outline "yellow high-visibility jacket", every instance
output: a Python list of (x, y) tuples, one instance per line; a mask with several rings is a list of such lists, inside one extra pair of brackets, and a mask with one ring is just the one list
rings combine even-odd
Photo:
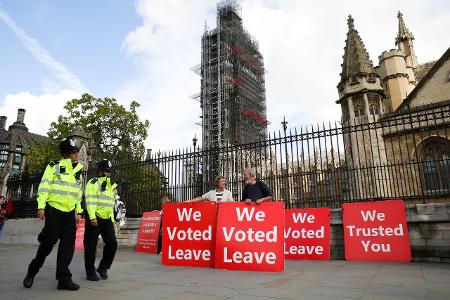
[(81, 202), (83, 190), (82, 187), (82, 172), (83, 166), (80, 162), (73, 168), (71, 158), (66, 159), (62, 159), (59, 161), (51, 162), (46, 168), (39, 186), (37, 195), (38, 209), (44, 209), (47, 203), (54, 208), (64, 212), (69, 212), (75, 209), (77, 214), (82, 213)]
[[(99, 217), (102, 219), (107, 219), (111, 218), (112, 222), (114, 222), (114, 215), (115, 197), (117, 193), (116, 188), (118, 184), (111, 184), (111, 181), (109, 177), (102, 177), (98, 178), (93, 178), (87, 183), (85, 191), (86, 209), (88, 213), (90, 221)], [(106, 186), (105, 187), (104, 191), (102, 191), (102, 185)]]

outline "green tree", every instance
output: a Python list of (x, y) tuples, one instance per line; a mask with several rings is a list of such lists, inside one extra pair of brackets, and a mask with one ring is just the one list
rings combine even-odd
[[(130, 212), (134, 215), (140, 215), (144, 211), (161, 208), (161, 197), (169, 195), (166, 189), (166, 180), (153, 162), (142, 162), (145, 150), (144, 142), (147, 137), (147, 131), (150, 124), (148, 120), (141, 121), (138, 116), (136, 110), (140, 105), (133, 100), (128, 108), (121, 105), (113, 98), (96, 98), (88, 94), (83, 94), (81, 98), (68, 101), (64, 107), (66, 112), (58, 117), (57, 121), (51, 123), (51, 127), (48, 133), (50, 139), (39, 143), (28, 151), (28, 168), (30, 172), (42, 172), (47, 164), (52, 160), (59, 159), (58, 143), (61, 139), (67, 137), (74, 128), (80, 126), (89, 137), (89, 149), (92, 160), (108, 159), (114, 163), (112, 180), (118, 184), (120, 192)], [(95, 170), (91, 169), (86, 178), (96, 177)]]
[(81, 126), (89, 137), (91, 156), (93, 160), (108, 159), (116, 164), (139, 160), (143, 158), (145, 149), (144, 142), (147, 137), (147, 131), (150, 124), (148, 120), (141, 122), (138, 116), (136, 110), (140, 105), (134, 101), (131, 102), (129, 109), (118, 103), (116, 99), (112, 98), (96, 98), (88, 94), (83, 94), (81, 98), (71, 100), (65, 104), (66, 115), (60, 115), (57, 122), (52, 122), (50, 130), (48, 134), (50, 138), (59, 140), (69, 135), (70, 131), (77, 126)]
[(27, 155), (27, 166), (26, 171), (32, 174), (36, 174), (44, 171), (45, 166), (51, 161), (59, 159), (60, 155), (58, 149), (58, 142), (51, 140), (44, 140), (40, 141), (35, 145), (28, 150)]
[(28, 157), (31, 171), (43, 169), (48, 162), (59, 157), (57, 149), (58, 142), (63, 138), (68, 136), (75, 127), (80, 126), (85, 131), (89, 138), (89, 149), (92, 160), (108, 159), (115, 164), (122, 164), (140, 160), (143, 158), (145, 149), (144, 144), (150, 124), (148, 120), (141, 121), (138, 116), (136, 110), (140, 106), (138, 102), (132, 101), (128, 109), (124, 106), (118, 103), (116, 99), (112, 98), (96, 98), (86, 93), (79, 99), (73, 99), (67, 102), (64, 107), (66, 111), (64, 115), (60, 115), (56, 121), (52, 122), (48, 134), (50, 141), (40, 143), (30, 149)]

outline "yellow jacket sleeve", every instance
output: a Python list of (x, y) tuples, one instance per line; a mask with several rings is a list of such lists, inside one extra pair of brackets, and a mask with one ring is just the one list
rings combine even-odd
[(55, 171), (54, 166), (53, 166), (49, 164), (46, 168), (44, 172), (43, 176), (39, 185), (37, 195), (38, 209), (43, 209), (45, 208), (48, 197), (50, 190), (51, 184), (52, 184)]
[(114, 183), (111, 188), (113, 189), (114, 195), (114, 203), (113, 212), (111, 216), (111, 219), (113, 223), (115, 223), (115, 219), (114, 214), (115, 216), (114, 212), (118, 212), (116, 210), (117, 199), (118, 193), (117, 189), (117, 185), (118, 184)]
[(98, 193), (98, 187), (96, 183), (94, 183), (88, 182), (86, 186), (85, 195), (86, 205), (86, 209), (88, 213), (90, 221), (91, 220), (96, 219), (96, 213), (95, 215), (97, 205)]
[[(79, 198), (77, 203), (76, 206), (76, 212), (77, 214), (81, 214), (83, 211), (82, 206), (81, 208), (81, 204), (83, 193), (83, 188), (80, 188), (79, 194)], [(83, 182), (82, 177), (81, 175), (80, 180), (82, 182)]]

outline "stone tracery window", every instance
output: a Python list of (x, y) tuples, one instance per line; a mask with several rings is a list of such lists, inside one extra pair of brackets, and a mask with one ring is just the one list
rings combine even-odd
[(379, 97), (377, 96), (369, 96), (368, 100), (369, 106), (369, 113), (372, 115), (376, 115), (380, 114), (380, 104)]
[(365, 115), (365, 109), (364, 100), (361, 95), (360, 97), (355, 97), (351, 100), (353, 100), (353, 105), (354, 113), (355, 117), (357, 117)]
[(423, 146), (421, 153), (421, 160), (423, 176), (426, 191), (427, 190), (450, 189), (450, 140), (440, 137), (434, 137), (427, 140)]
[(9, 144), (3, 143), (1, 143), (0, 146), (0, 168), (3, 168), (6, 164), (8, 160), (9, 156), (8, 150), (9, 148)]

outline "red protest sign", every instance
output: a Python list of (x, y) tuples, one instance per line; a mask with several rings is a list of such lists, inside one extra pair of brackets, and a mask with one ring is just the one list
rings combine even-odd
[(284, 232), (285, 244), (284, 250), (285, 258), (290, 259), (321, 260), (328, 260), (330, 257), (330, 208), (312, 208), (310, 209), (289, 209), (285, 210), (285, 228)]
[(85, 224), (85, 219), (81, 219), (79, 223), (76, 224), (76, 235), (75, 246), (75, 250), (84, 250), (84, 242)]
[(409, 262), (411, 259), (411, 255), (408, 231), (404, 203), (400, 200), (389, 200), (385, 201), (354, 203), (347, 203), (342, 205), (343, 215), (345, 254), (347, 260), (374, 261), (392, 261)]
[(259, 205), (248, 205), (244, 203), (231, 203), (220, 203), (217, 227), (216, 248), (216, 260), (215, 267), (219, 269), (238, 270), (280, 272), (284, 270), (284, 257), (283, 248), (284, 240), (283, 236), (284, 226), (284, 203), (278, 202), (273, 202), (263, 203)]
[(214, 267), (214, 250), (216, 230), (217, 214), (217, 207), (215, 203), (209, 202), (200, 202), (196, 203), (163, 203), (163, 213), (162, 256), (162, 265), (175, 266)]
[(158, 239), (160, 230), (161, 216), (161, 211), (154, 211), (152, 212), (144, 212), (142, 218), (138, 234), (138, 238), (136, 248), (136, 252), (143, 252), (147, 253), (156, 254), (158, 247)]

